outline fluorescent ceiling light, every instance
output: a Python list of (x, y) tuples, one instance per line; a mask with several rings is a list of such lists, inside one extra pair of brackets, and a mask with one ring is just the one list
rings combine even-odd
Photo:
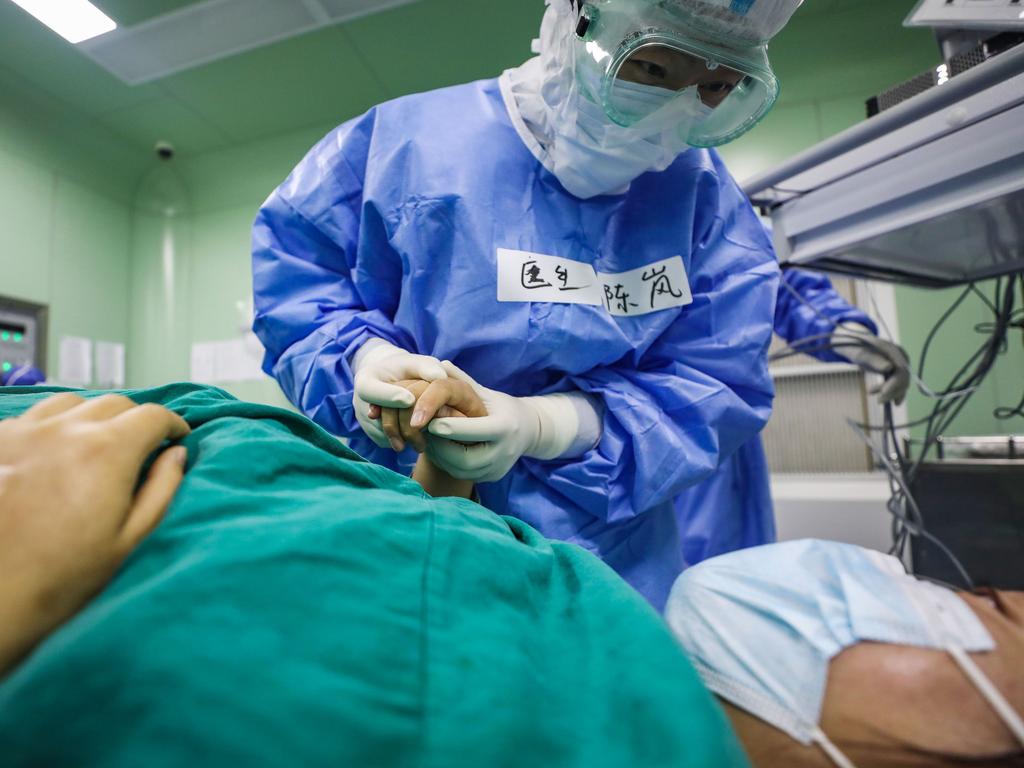
[(87, 0), (11, 0), (17, 5), (72, 43), (79, 43), (115, 29), (117, 24)]

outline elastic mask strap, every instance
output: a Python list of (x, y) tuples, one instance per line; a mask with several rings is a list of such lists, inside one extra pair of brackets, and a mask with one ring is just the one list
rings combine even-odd
[(950, 646), (947, 650), (973, 684), (1022, 746), (1024, 746), (1024, 721), (1014, 710), (1006, 699), (985, 674), (962, 648)]
[(820, 728), (817, 728), (811, 736), (813, 742), (818, 744), (832, 762), (839, 768), (856, 768), (855, 764), (851, 761), (834, 745)]

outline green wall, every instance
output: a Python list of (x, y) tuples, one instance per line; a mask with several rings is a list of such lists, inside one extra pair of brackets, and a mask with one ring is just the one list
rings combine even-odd
[(64, 335), (87, 336), (91, 339), (124, 343), (128, 342), (131, 217), (128, 201), (139, 167), (139, 156), (125, 149), (102, 129), (75, 129), (77, 123), (62, 105), (39, 94), (26, 92), (0, 72), (0, 274), (0, 294), (49, 305), (48, 371), (53, 377), (57, 370), (58, 339)]
[(87, 336), (99, 340), (127, 343), (128, 314), (129, 243), (131, 220), (127, 206), (62, 176), (54, 170), (38, 166), (0, 148), (0, 232), (4, 233), (0, 256), (0, 294), (49, 305), (48, 367), (51, 377), (57, 373), (58, 338), (63, 335)]
[[(864, 119), (864, 100), (888, 86), (919, 73), (937, 61), (937, 48), (930, 32), (901, 27), (910, 4), (881, 0), (852, 3), (845, 0), (820, 0), (803, 8), (795, 21), (774, 41), (771, 54), (784, 88), (777, 107), (757, 130), (721, 151), (735, 176), (743, 180)], [(195, 203), (190, 297), (193, 341), (231, 338), (239, 322), (235, 305), (251, 288), (248, 250), (250, 226), (257, 207), (317, 139), (333, 126), (324, 124), (305, 131), (183, 159), (180, 169)], [(1006, 432), (1010, 425), (997, 423), (990, 415), (996, 404), (1019, 398), (1024, 362), (1019, 353), (1001, 362), (992, 380), (979, 392), (952, 431), (961, 434)], [(941, 293), (898, 288), (899, 322), (904, 343), (916, 358), (926, 334), (949, 300)], [(937, 346), (925, 379), (937, 387), (971, 340), (974, 320), (968, 321), (969, 308), (965, 307), (963, 321), (950, 324), (948, 341)], [(243, 397), (280, 402), (282, 397), (272, 381), (226, 386)], [(459, 81), (459, 72), (435, 72), (432, 80), (412, 84), (422, 88)], [(923, 396), (913, 396), (908, 407), (912, 419), (924, 414), (929, 404)], [(494, 70), (514, 63), (511, 59)], [(981, 317), (976, 306), (972, 317)]]
[[(130, 201), (136, 184), (147, 159), (147, 153), (126, 144), (119, 136), (97, 122), (84, 118), (81, 112), (73, 106), (27, 84), (22, 78), (0, 67), (0, 150), (38, 167), (58, 173), (62, 177), (122, 203)], [(0, 184), (11, 190), (6, 179), (0, 178)]]
[[(174, 286), (175, 304), (170, 308), (165, 300), (164, 223), (157, 217), (142, 215), (133, 246), (135, 293), (129, 378), (132, 385), (142, 386), (189, 377), (189, 349), (194, 342), (220, 341), (238, 338), (243, 321), (237, 304), (249, 304), (252, 292), (250, 257), (251, 226), (261, 203), (308, 151), (333, 125), (328, 124), (238, 146), (231, 149), (175, 159), (169, 162), (185, 188), (191, 212), (172, 228), (177, 243)], [(288, 404), (275, 382), (269, 377), (262, 381), (226, 382), (219, 385), (244, 399), (281, 405)]]
[(4, 232), (4, 244), (0, 251), (0, 294), (49, 305), (49, 321), (47, 370), (52, 378), (57, 373), (58, 338), (65, 335), (85, 336), (97, 340), (126, 343), (129, 318), (129, 242), (132, 221), (127, 207), (50, 170), (30, 163), (0, 149), (0, 231)]
[[(525, 57), (541, 11), (540, 2), (503, 7), (500, 26), (472, 16), (470, 27), (490, 30), (490, 37), (465, 36), (439, 19), (455, 0), (430, 0), (402, 11), (417, 23), (394, 25), (386, 13), (347, 24), (343, 32), (362, 61), (373, 64), (374, 81), (354, 79), (343, 84), (345, 94), (320, 89), (312, 70), (310, 92), (283, 106), (267, 105), (255, 96), (260, 89), (245, 80), (247, 59), (180, 75), (207, 88), (210, 105), (233, 103), (231, 114), (240, 109), (256, 135), (283, 113), (323, 98), (323, 108), (308, 110), (311, 127), (244, 143), (181, 140), (186, 150), (171, 163), (189, 197), (188, 213), (175, 220), (174, 306), (167, 306), (163, 221), (136, 209), (146, 176), (158, 162), (139, 140), (127, 141), (112, 115), (104, 122), (80, 113), (73, 99), (57, 100), (0, 67), (0, 229), (3, 233), (1, 292), (51, 305), (51, 365), (60, 335), (73, 334), (128, 343), (128, 385), (150, 384), (189, 377), (189, 349), (194, 342), (237, 339), (241, 322), (236, 304), (250, 296), (249, 229), (258, 206), (316, 140), (347, 114), (324, 120), (341, 107), (353, 111), (360, 98), (342, 99), (353, 88), (393, 96), (497, 73)], [(936, 63), (938, 53), (930, 32), (902, 28), (911, 0), (817, 0), (806, 4), (772, 46), (772, 57), (784, 88), (777, 107), (757, 130), (721, 151), (737, 179), (747, 178), (862, 120), (865, 98)], [(997, 424), (990, 414), (995, 405), (1017, 401), (1024, 372), (1020, 347), (1012, 350), (953, 431), (962, 432), (1024, 431), (1024, 424)], [(929, 328), (951, 299), (944, 293), (898, 288), (899, 321), (905, 346), (916, 356)], [(978, 303), (967, 303), (934, 350), (925, 379), (936, 386), (976, 340), (971, 327), (983, 314)], [(321, 47), (314, 36), (281, 44), (293, 79), (339, 52), (332, 38)], [(241, 397), (283, 404), (277, 384), (269, 380), (225, 385)], [(410, 68), (405, 59), (426, 30), (441, 36), (436, 55)], [(175, 139), (179, 123), (171, 112), (154, 126)], [(920, 416), (929, 404), (917, 395), (910, 400), (911, 416)], [(159, 88), (147, 86), (151, 111), (163, 103)], [(252, 56), (272, 56), (274, 48)]]
[[(902, 21), (912, 4), (894, 1), (853, 3), (820, 1), (801, 8), (795, 21), (772, 43), (771, 55), (782, 84), (782, 95), (775, 109), (756, 130), (720, 151), (737, 179), (746, 179), (865, 119), (865, 98), (936, 65), (940, 56), (931, 32), (902, 28)], [(992, 416), (995, 408), (1018, 403), (1024, 390), (1024, 351), (1018, 331), (1006, 355), (1001, 357), (986, 383), (975, 394), (947, 434), (968, 435), (1024, 433), (1024, 418), (1001, 421)], [(973, 326), (992, 317), (979, 299), (971, 297), (941, 330), (929, 354), (924, 380), (933, 389), (942, 389), (982, 341)], [(918, 360), (929, 330), (960, 293), (897, 287), (896, 298), (900, 339), (914, 361)], [(915, 391), (908, 398), (908, 415), (914, 421), (931, 412), (935, 401)], [(992, 283), (980, 287), (990, 296)], [(807, 10), (815, 15), (797, 22)]]
[[(998, 419), (993, 415), (997, 408), (1016, 405), (1024, 393), (1024, 347), (1021, 330), (1011, 332), (1005, 353), (1000, 356), (986, 381), (971, 398), (961, 414), (945, 434), (949, 435), (1024, 434), (1024, 418)], [(984, 336), (974, 330), (977, 324), (991, 321), (992, 313), (979, 298), (972, 295), (955, 312), (939, 332), (928, 353), (923, 381), (934, 390), (943, 390), (984, 340)], [(901, 337), (905, 346), (916, 359), (935, 323), (960, 295), (961, 289), (930, 291), (899, 287), (897, 294)], [(908, 400), (908, 412), (913, 419), (924, 417), (931, 412), (936, 401), (914, 391)], [(978, 287), (992, 299), (994, 284), (990, 281)], [(1018, 290), (1017, 306), (1024, 299)], [(922, 430), (916, 429), (915, 435), (920, 436)]]

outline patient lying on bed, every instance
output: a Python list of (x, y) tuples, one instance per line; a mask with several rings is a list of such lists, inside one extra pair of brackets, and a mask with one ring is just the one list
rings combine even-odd
[[(0, 671), (0, 738), (4, 765), (392, 765), (725, 766), (746, 764), (736, 733), (756, 765), (831, 765), (819, 741), (808, 746), (736, 708), (725, 718), (707, 688), (730, 700), (711, 672), (730, 670), (730, 659), (703, 641), (730, 627), (732, 648), (750, 654), (749, 663), (773, 664), (736, 619), (748, 604), (742, 572), (709, 615), (696, 615), (721, 577), (699, 567), (679, 581), (668, 615), (691, 664), (658, 616), (601, 562), (574, 546), (545, 540), (520, 522), (495, 516), (465, 499), (432, 499), (415, 483), (361, 460), (309, 421), (284, 411), (235, 401), (217, 390), (178, 385), (132, 394), (144, 409), (122, 398), (80, 399), (24, 392), (0, 397), (0, 532)], [(858, 642), (831, 659), (819, 726), (842, 757), (860, 765), (956, 765), (954, 756), (983, 757), (1000, 766), (1023, 762), (1011, 731), (945, 652)], [(1021, 711), (1024, 631), (1019, 594), (965, 598), (995, 646), (971, 656), (1012, 708)], [(422, 461), (415, 476), (438, 495), (468, 495), (471, 490)], [(748, 551), (753, 571), (776, 556), (769, 547)], [(759, 584), (784, 594), (789, 585), (758, 573)], [(165, 448), (169, 439), (187, 450), (189, 467), (182, 480), (181, 450)], [(472, 417), (473, 403), (447, 404)]]
[[(0, 619), (7, 673), (0, 679), (0, 765), (13, 766), (352, 766), (361, 768), (571, 766), (741, 766), (747, 763), (727, 721), (658, 615), (605, 565), (577, 547), (545, 540), (525, 524), (499, 517), (467, 499), (432, 499), (417, 483), (362, 459), (303, 416), (237, 401), (216, 389), (175, 385), (131, 394), (145, 409), (117, 397), (81, 399), (26, 390), (0, 398), (0, 466), (7, 467), (0, 492)], [(168, 438), (188, 452), (187, 471), (165, 447), (150, 467), (142, 464)], [(181, 481), (162, 521), (159, 513)]]
[[(693, 568), (678, 579), (665, 614), (708, 688), (719, 696), (751, 759), (758, 766), (890, 766), (974, 764), (1024, 765), (1024, 723), (1018, 713), (1024, 710), (1024, 594), (988, 590), (981, 594), (954, 593), (909, 577), (896, 559), (835, 542), (788, 542), (729, 554)], [(409, 443), (422, 453), (414, 476), (465, 497), (472, 486), (449, 479), (424, 459), (426, 434), (410, 427), (409, 410), (384, 410), (379, 412), (386, 435)], [(416, 406), (432, 417), (448, 397), (471, 417), (484, 412), (471, 389), (457, 380), (402, 383), (419, 398)], [(977, 663), (967, 651), (977, 651)]]

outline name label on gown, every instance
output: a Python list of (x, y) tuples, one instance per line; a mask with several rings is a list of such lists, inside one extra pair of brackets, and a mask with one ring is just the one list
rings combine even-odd
[(687, 305), (693, 301), (682, 257), (676, 256), (621, 273), (598, 273), (591, 265), (559, 257), (500, 248), (497, 252), (497, 297), (500, 302), (551, 302), (603, 306), (612, 316), (636, 316)]

